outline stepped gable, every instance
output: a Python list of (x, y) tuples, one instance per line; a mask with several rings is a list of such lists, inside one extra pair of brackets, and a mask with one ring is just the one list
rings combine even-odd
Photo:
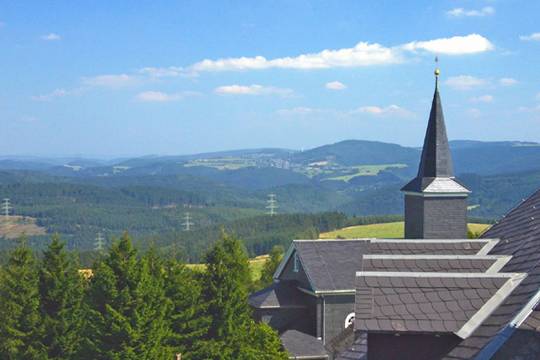
[(496, 273), (509, 261), (510, 257), (506, 256), (449, 255), (364, 255), (363, 260), (363, 271), (370, 272), (442, 272), (440, 273), (449, 272), (468, 273), (479, 272)]
[(359, 331), (368, 331), (400, 333), (408, 332), (425, 333), (453, 333), (462, 338), (467, 338), (476, 328), (524, 278), (525, 274), (442, 273), (386, 272), (358, 272), (357, 292), (364, 294), (366, 289), (371, 292), (370, 296), (361, 296), (361, 301), (357, 301), (356, 310), (355, 329)]
[(491, 356), (499, 350), (504, 349), (506, 341), (513, 336), (519, 336), (517, 329), (539, 330), (538, 302), (540, 301), (540, 189), (511, 211), (483, 235), (487, 237), (500, 237), (500, 241), (489, 254), (512, 255), (511, 259), (500, 271), (505, 272), (524, 272), (528, 274), (527, 278), (523, 280), (513, 293), (503, 302), (472, 336), (464, 341), (447, 355), (446, 359), (469, 359), (478, 356)]

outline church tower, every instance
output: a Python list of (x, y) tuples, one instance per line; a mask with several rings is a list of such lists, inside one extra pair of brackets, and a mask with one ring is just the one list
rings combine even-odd
[(439, 71), (438, 67), (435, 71), (436, 82), (434, 95), (417, 176), (401, 189), (405, 196), (405, 238), (412, 239), (458, 239), (467, 238), (467, 197), (470, 191), (455, 179), (451, 155), (449, 147), (438, 86)]

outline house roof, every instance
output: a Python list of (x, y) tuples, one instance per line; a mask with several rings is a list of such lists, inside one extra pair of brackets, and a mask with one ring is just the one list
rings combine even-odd
[(507, 328), (511, 331), (525, 323), (532, 324), (537, 313), (535, 309), (540, 301), (540, 189), (526, 199), (487, 231), (483, 236), (488, 237), (498, 237), (502, 240), (493, 248), (490, 254), (497, 254), (512, 255), (511, 259), (500, 271), (505, 272), (526, 272), (528, 275), (515, 290), (472, 335), (455, 348), (447, 355), (446, 359), (470, 359), (476, 356), (491, 356), (502, 346), (508, 337)]
[(465, 339), (489, 316), (526, 276), (525, 274), (503, 274), (463, 273), (373, 272), (357, 272), (357, 289), (355, 330), (375, 332), (453, 333)]
[(458, 272), (462, 273), (479, 272), (489, 272), (494, 273), (499, 271), (509, 260), (510, 256), (488, 256), (466, 255), (364, 255), (363, 262), (363, 271), (380, 271), (395, 272), (399, 271), (410, 272)]
[(284, 308), (306, 308), (305, 297), (306, 295), (297, 289), (297, 284), (291, 281), (282, 281), (280, 282), (274, 283), (270, 286), (259, 291), (251, 294), (248, 301), (252, 307), (261, 309)]
[(447, 255), (484, 255), (499, 241), (494, 239), (463, 239), (459, 240), (441, 239), (420, 240), (402, 239), (336, 239), (332, 240), (294, 240), (273, 277), (278, 279), (290, 257), (297, 251), (301, 263), (314, 292), (333, 292), (348, 291), (354, 294), (355, 284), (355, 271), (362, 270), (362, 259), (364, 254), (385, 254), (408, 255), (428, 254)]
[(322, 341), (313, 336), (307, 334), (296, 330), (288, 330), (280, 335), (282, 344), (289, 354), (290, 358), (299, 359), (313, 359), (328, 358), (328, 354), (325, 349)]

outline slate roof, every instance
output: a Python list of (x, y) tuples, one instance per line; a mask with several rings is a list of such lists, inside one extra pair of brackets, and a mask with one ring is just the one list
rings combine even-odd
[[(520, 317), (526, 305), (534, 306), (540, 289), (540, 189), (510, 212), (484, 234), (483, 237), (498, 237), (502, 240), (494, 247), (490, 254), (499, 254), (512, 255), (512, 259), (502, 268), (500, 272), (527, 272), (528, 276), (516, 289), (471, 336), (450, 352), (445, 359), (472, 359), (482, 351), (482, 355), (490, 354), (497, 350), (497, 346), (503, 343), (503, 337), (506, 333), (508, 328), (521, 325), (518, 320), (531, 323), (535, 320)], [(534, 311), (531, 316), (537, 316)]]
[[(435, 239), (430, 240), (384, 239), (336, 239), (334, 240), (294, 240), (286, 256), (291, 256), (293, 252), (297, 251), (299, 258), (314, 291), (325, 292), (349, 290), (354, 293), (355, 285), (355, 271), (362, 270), (362, 258), (364, 254), (396, 254), (405, 255), (409, 254), (466, 255), (474, 255), (491, 248), (498, 241), (491, 239), (480, 239), (444, 240)], [(275, 276), (279, 278), (279, 273), (284, 268), (279, 268)], [(286, 258), (281, 264), (287, 263)]]
[(448, 255), (364, 255), (363, 262), (363, 271), (380, 271), (395, 272), (399, 271), (408, 272), (458, 272), (462, 273), (481, 272), (497, 272), (511, 258), (506, 256)]
[(437, 273), (389, 272), (358, 272), (357, 277), (357, 291), (355, 329), (359, 331), (437, 333), (453, 333), (466, 339), (470, 334), (524, 278), (525, 274)]
[(277, 308), (306, 308), (306, 303), (305, 299), (306, 295), (297, 289), (297, 285), (295, 283), (288, 281), (282, 281), (277, 283), (274, 283), (270, 286), (257, 292), (251, 294), (248, 301), (251, 306), (261, 309), (266, 308), (266, 309)]
[(451, 155), (447, 137), (443, 111), (439, 93), (437, 85), (434, 94), (420, 162), (417, 177), (404, 186), (401, 190), (413, 192), (450, 193), (467, 193), (470, 191), (461, 184), (455, 180)]
[(319, 340), (315, 337), (296, 330), (287, 330), (280, 336), (282, 344), (289, 354), (290, 358), (328, 358), (328, 355), (321, 340)]
[(355, 271), (361, 270), (362, 255), (367, 252), (368, 244), (368, 240), (327, 240), (301, 241), (295, 240), (293, 244), (300, 258), (301, 263), (315, 291), (355, 290)]
[(398, 239), (394, 240), (376, 239), (372, 239), (370, 243), (369, 254), (408, 254), (413, 255), (424, 254), (472, 255), (479, 254), (483, 249), (493, 245), (498, 241), (493, 239), (485, 239), (477, 240), (473, 239), (455, 240), (436, 240), (432, 239), (408, 240)]

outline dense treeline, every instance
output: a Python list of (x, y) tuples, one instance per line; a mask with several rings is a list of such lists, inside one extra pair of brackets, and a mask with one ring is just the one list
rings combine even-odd
[(126, 232), (108, 251), (95, 261), (91, 273), (80, 274), (77, 261), (72, 254), (67, 253), (61, 240), (55, 235), (39, 261), (25, 242), (10, 253), (8, 261), (0, 270), (0, 351), (3, 359), (15, 360), (22, 359), (173, 359), (176, 354), (182, 354), (182, 359), (227, 359), (287, 359), (277, 335), (269, 326), (252, 321), (247, 299), (248, 293), (253, 286), (246, 252), (238, 238), (222, 233), (220, 240), (206, 253), (207, 270), (202, 273), (194, 272), (172, 258), (164, 259), (151, 250), (139, 255)]

